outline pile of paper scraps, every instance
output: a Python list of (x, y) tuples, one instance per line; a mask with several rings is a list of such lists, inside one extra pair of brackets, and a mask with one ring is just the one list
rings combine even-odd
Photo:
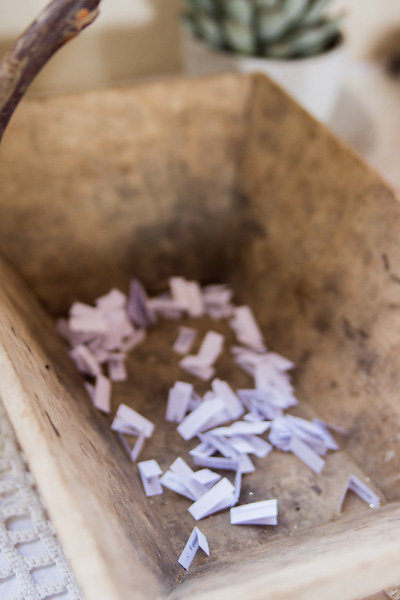
[[(85, 386), (95, 407), (105, 413), (110, 413), (112, 382), (127, 380), (126, 356), (144, 340), (150, 328), (155, 327), (158, 319), (177, 319), (187, 316), (195, 318), (206, 315), (215, 320), (226, 319), (237, 339), (237, 344), (229, 349), (234, 362), (253, 378), (254, 386), (248, 389), (233, 390), (229, 383), (216, 377), (216, 362), (224, 347), (224, 336), (211, 330), (206, 333), (196, 354), (189, 354), (197, 338), (197, 331), (191, 327), (179, 326), (173, 351), (181, 356), (179, 364), (183, 371), (204, 381), (210, 381), (210, 389), (201, 398), (189, 382), (176, 381), (168, 392), (165, 420), (177, 423), (177, 432), (187, 441), (197, 438), (199, 443), (189, 453), (195, 466), (202, 468), (195, 471), (179, 456), (164, 474), (155, 459), (137, 463), (146, 496), (161, 494), (167, 488), (192, 500), (188, 510), (196, 521), (229, 508), (231, 525), (278, 525), (278, 499), (268, 499), (237, 506), (240, 498), (242, 476), (255, 470), (251, 457), (266, 458), (273, 449), (293, 453), (318, 475), (324, 467), (326, 453), (339, 449), (331, 432), (345, 434), (343, 430), (316, 419), (309, 421), (284, 412), (298, 404), (288, 372), (294, 367), (293, 363), (281, 355), (267, 350), (261, 331), (249, 306), (235, 306), (232, 301), (233, 294), (228, 286), (219, 284), (202, 287), (195, 281), (188, 281), (181, 277), (171, 277), (168, 291), (151, 299), (139, 281), (131, 281), (129, 297), (116, 289), (96, 299), (94, 307), (77, 301), (70, 308), (68, 319), (59, 319), (56, 330), (71, 344), (70, 355), (78, 370), (86, 376)], [(118, 435), (132, 461), (137, 460), (146, 440), (153, 435), (154, 424), (125, 404), (120, 404), (111, 427)], [(195, 526), (179, 559), (181, 566), (188, 569), (199, 547), (209, 556), (209, 544), (202, 532)], [(380, 505), (380, 498), (356, 476), (352, 474), (343, 493), (343, 500), (349, 489), (375, 509)], [(233, 483), (215, 471), (225, 471), (234, 473)], [(132, 448), (125, 436), (135, 440)]]

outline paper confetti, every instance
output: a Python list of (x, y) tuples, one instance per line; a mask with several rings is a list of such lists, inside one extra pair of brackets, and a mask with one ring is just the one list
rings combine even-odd
[(199, 520), (226, 508), (232, 505), (234, 498), (235, 489), (228, 479), (223, 478), (195, 502), (190, 506), (188, 510), (195, 520)]
[(348, 491), (351, 491), (357, 495), (363, 500), (373, 509), (377, 509), (379, 506), (381, 501), (378, 495), (374, 493), (371, 489), (356, 476), (352, 474), (349, 478), (347, 485), (344, 492), (340, 508), (341, 509)]
[(210, 555), (209, 546), (206, 538), (202, 532), (195, 526), (178, 560), (179, 564), (185, 568), (185, 570), (188, 570), (199, 548), (201, 548), (205, 554)]
[(174, 351), (180, 354), (184, 355), (188, 353), (191, 349), (194, 343), (197, 336), (196, 330), (192, 328), (182, 326), (177, 330), (179, 331), (178, 336), (175, 342), (173, 347)]
[(166, 420), (172, 422), (181, 423), (188, 411), (190, 402), (193, 392), (193, 386), (188, 383), (177, 381), (169, 391), (166, 415)]
[(163, 492), (162, 487), (160, 481), (160, 475), (162, 475), (162, 471), (158, 463), (154, 460), (150, 460), (146, 461), (138, 462), (138, 467), (139, 471), (142, 481), (146, 496), (150, 497), (156, 495), (162, 494)]
[[(222, 284), (202, 286), (197, 282), (180, 277), (170, 277), (168, 291), (150, 298), (143, 285), (135, 278), (130, 282), (129, 296), (115, 288), (95, 300), (93, 306), (80, 302), (73, 303), (67, 319), (57, 321), (57, 330), (70, 344), (69, 353), (77, 368), (85, 377), (84, 385), (94, 405), (102, 412), (110, 413), (112, 382), (124, 382), (129, 378), (126, 366), (127, 353), (134, 351), (145, 340), (159, 319), (199, 318), (205, 315), (214, 320), (226, 319), (236, 336), (237, 344), (230, 348), (231, 358), (252, 380), (245, 389), (234, 390), (231, 384), (218, 376), (219, 359), (224, 347), (224, 335), (211, 330), (206, 333), (196, 354), (191, 354), (197, 335), (197, 329), (181, 325), (172, 349), (180, 355), (178, 364), (187, 373), (211, 384), (202, 396), (187, 381), (175, 381), (166, 395), (166, 421), (177, 424), (177, 431), (185, 441), (198, 438), (189, 454), (198, 470), (193, 470), (182, 457), (177, 457), (163, 475), (157, 460), (148, 460), (137, 463), (146, 496), (158, 496), (166, 488), (190, 500), (189, 512), (196, 521), (229, 508), (231, 525), (278, 525), (278, 501), (274, 499), (239, 505), (243, 476), (254, 471), (259, 459), (265, 459), (275, 449), (293, 454), (318, 475), (329, 458), (329, 453), (339, 448), (333, 434), (346, 435), (342, 429), (317, 419), (308, 420), (285, 412), (298, 404), (290, 374), (295, 365), (284, 356), (267, 350), (261, 330), (249, 305), (234, 306), (232, 289)], [(132, 460), (137, 460), (146, 440), (152, 436), (155, 424), (125, 404), (120, 404), (111, 425)], [(195, 526), (179, 559), (181, 565), (187, 570), (199, 548), (209, 555), (209, 548), (205, 536)], [(351, 490), (373, 508), (379, 507), (380, 498), (355, 475), (349, 478), (343, 497)], [(227, 472), (233, 483), (214, 470)]]
[(276, 526), (278, 523), (278, 504), (276, 499), (271, 499), (252, 503), (231, 508), (230, 511), (230, 521), (232, 525), (271, 525)]

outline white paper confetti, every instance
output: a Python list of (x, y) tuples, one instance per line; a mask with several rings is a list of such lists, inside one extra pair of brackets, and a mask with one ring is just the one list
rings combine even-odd
[[(172, 276), (170, 280), (170, 290), (150, 299), (142, 284), (136, 280), (131, 281), (129, 298), (117, 288), (98, 298), (93, 306), (76, 301), (71, 307), (68, 320), (62, 319), (57, 322), (57, 330), (71, 345), (71, 357), (80, 371), (89, 378), (85, 386), (95, 406), (104, 412), (110, 412), (111, 381), (125, 381), (127, 377), (125, 362), (127, 354), (145, 339), (147, 328), (155, 324), (158, 316), (168, 319), (178, 319), (185, 315), (196, 318), (206, 314), (215, 319), (229, 319), (239, 344), (231, 348), (234, 361), (254, 379), (254, 387), (237, 391), (226, 381), (215, 377), (217, 361), (223, 349), (224, 336), (214, 331), (207, 331), (196, 354), (190, 354), (197, 334), (196, 330), (186, 326), (180, 327), (172, 350), (182, 355), (179, 364), (186, 372), (205, 381), (213, 379), (210, 390), (200, 397), (189, 382), (177, 381), (169, 391), (165, 419), (178, 424), (177, 430), (186, 441), (198, 436), (200, 443), (190, 451), (194, 464), (203, 469), (195, 471), (179, 456), (164, 474), (155, 460), (143, 461), (137, 465), (147, 496), (163, 493), (163, 486), (193, 501), (188, 511), (197, 520), (224, 509), (231, 508), (231, 524), (277, 525), (277, 500), (269, 500), (238, 506), (243, 476), (256, 470), (250, 456), (265, 458), (275, 448), (293, 453), (316, 473), (320, 473), (325, 463), (322, 457), (339, 448), (331, 431), (343, 434), (343, 430), (315, 419), (310, 421), (284, 413), (287, 409), (298, 404), (288, 372), (295, 366), (289, 359), (266, 349), (261, 331), (249, 306), (233, 306), (232, 292), (227, 285), (211, 285), (201, 288), (198, 282)], [(153, 423), (126, 405), (120, 404), (112, 425), (132, 460), (136, 461), (146, 440), (154, 431)], [(198, 547), (209, 553), (207, 541), (201, 532), (195, 527), (179, 560), (185, 569), (189, 568)], [(373, 507), (379, 506), (380, 498), (357, 478), (351, 475), (345, 493), (351, 489)], [(235, 475), (234, 485), (213, 470), (231, 470)], [(262, 438), (269, 431), (269, 442)]]
[(87, 332), (94, 336), (94, 335), (99, 334), (106, 334), (108, 327), (107, 322), (103, 315), (95, 309), (93, 309), (93, 313), (83, 314), (79, 314), (71, 316), (69, 323), (71, 330), (77, 332)]
[(357, 495), (368, 504), (371, 508), (375, 509), (379, 507), (381, 501), (378, 495), (374, 493), (371, 489), (356, 476), (352, 474), (349, 478), (346, 488), (344, 492), (340, 508), (341, 511), (346, 496), (348, 491), (350, 490)]
[(220, 398), (214, 398), (216, 399), (205, 400), (181, 422), (177, 429), (180, 434), (186, 441), (191, 439), (200, 432), (207, 428), (207, 425), (213, 417), (224, 411), (225, 406), (224, 401)]
[(214, 446), (211, 445), (204, 442), (202, 442), (190, 451), (189, 454), (192, 456), (206, 457), (210, 456), (214, 454), (215, 450)]
[(203, 340), (197, 355), (187, 355), (179, 363), (182, 368), (206, 381), (212, 378), (215, 372), (213, 365), (222, 351), (224, 340), (223, 336), (213, 331), (209, 331), (205, 336)]
[(116, 431), (119, 431), (123, 433), (129, 433), (130, 430), (142, 433), (147, 438), (151, 437), (154, 429), (154, 424), (150, 421), (138, 413), (138, 412), (124, 404), (120, 404), (113, 422), (111, 428)]
[(171, 471), (167, 470), (163, 475), (160, 480), (161, 484), (165, 487), (183, 496), (188, 498), (194, 502), (197, 498), (190, 492), (182, 482), (179, 476), (175, 474)]
[(221, 380), (216, 378), (212, 381), (211, 386), (216, 395), (224, 400), (225, 405), (225, 409), (228, 416), (228, 420), (233, 420), (237, 419), (244, 414), (244, 408), (242, 404), (237, 396), (233, 391), (227, 382)]
[(125, 354), (121, 353), (113, 353), (109, 358), (108, 362), (108, 366), (109, 376), (112, 381), (127, 381), (127, 374), (125, 364)]
[[(248, 389), (238, 390), (238, 395), (243, 403), (249, 411), (254, 421), (267, 419), (271, 420), (283, 415), (283, 408), (275, 404), (275, 393), (268, 390)], [(246, 421), (249, 417), (245, 417)]]
[(228, 479), (224, 478), (217, 483), (200, 498), (190, 506), (188, 510), (195, 520), (199, 520), (231, 506), (234, 498), (235, 489)]
[(231, 444), (231, 440), (223, 437), (224, 436), (214, 436), (208, 433), (198, 435), (199, 439), (203, 442), (213, 447), (214, 453), (219, 452), (223, 456), (227, 458), (238, 458), (238, 453)]
[(221, 427), (210, 430), (208, 433), (217, 436), (221, 436), (227, 437), (239, 435), (259, 435), (264, 433), (270, 428), (271, 422), (269, 421), (247, 422), (241, 421), (237, 421), (228, 427)]
[(246, 436), (246, 440), (248, 444), (253, 448), (251, 453), (260, 458), (264, 458), (273, 450), (273, 446), (266, 441), (259, 437), (254, 435), (249, 435), (251, 436)]
[(233, 496), (232, 506), (236, 505), (239, 501), (241, 492), (242, 478), (242, 472), (239, 468), (236, 472), (235, 476), (234, 485), (234, 498)]
[(162, 471), (158, 463), (154, 460), (150, 460), (146, 461), (138, 462), (138, 467), (141, 478), (145, 492), (146, 496), (150, 497), (156, 495), (162, 494), (163, 492), (162, 487), (160, 481), (160, 475), (162, 475)]
[(215, 368), (210, 366), (211, 367), (205, 367), (201, 365), (197, 364), (197, 361), (188, 355), (179, 363), (182, 369), (183, 369), (190, 374), (204, 381), (209, 381), (215, 374)]
[(289, 450), (294, 454), (301, 460), (311, 469), (316, 473), (319, 474), (322, 470), (325, 464), (325, 461), (296, 435), (291, 436)]
[(172, 277), (169, 281), (172, 298), (176, 306), (181, 310), (187, 312), (190, 317), (198, 317), (204, 315), (204, 303), (200, 285), (195, 281), (188, 281), (180, 277)]
[(142, 284), (137, 280), (135, 279), (131, 281), (129, 299), (127, 307), (127, 313), (138, 328), (143, 329), (155, 323), (155, 316), (154, 312), (149, 304), (148, 298), (145, 290)]
[[(111, 429), (117, 432), (121, 442), (129, 455), (132, 461), (136, 461), (143, 447), (146, 438), (150, 438), (154, 429), (154, 424), (131, 408), (124, 404), (121, 404), (118, 409), (117, 413), (111, 425)], [(133, 448), (131, 448), (125, 436), (128, 435), (136, 438)]]
[(178, 330), (178, 336), (173, 346), (173, 350), (179, 354), (185, 355), (185, 354), (189, 353), (196, 339), (197, 335), (197, 331), (192, 328), (181, 326)]
[(111, 385), (110, 380), (106, 377), (100, 374), (96, 378), (96, 380), (93, 392), (93, 403), (96, 408), (105, 413), (109, 415), (111, 406)]
[(148, 299), (147, 305), (154, 315), (159, 315), (166, 319), (176, 320), (181, 318), (183, 313), (177, 306), (175, 302), (171, 297), (171, 295), (167, 292), (155, 297)]
[(274, 526), (278, 524), (278, 504), (276, 499), (272, 499), (234, 507), (230, 511), (230, 521), (232, 525), (272, 525)]
[(135, 441), (133, 447), (130, 446), (126, 438), (125, 434), (118, 431), (117, 433), (120, 440), (123, 446), (133, 462), (135, 462), (139, 456), (143, 448), (145, 441), (146, 437), (143, 433), (137, 434), (132, 432), (128, 432), (128, 435), (135, 438)]
[(266, 349), (263, 340), (262, 334), (251, 310), (248, 306), (235, 307), (233, 319), (230, 322), (231, 328), (235, 331), (238, 341), (243, 344), (258, 352), (265, 352)]
[(82, 372), (91, 376), (95, 377), (101, 374), (101, 368), (99, 363), (95, 355), (90, 351), (88, 347), (82, 344), (79, 344), (73, 348), (70, 352), (70, 356), (74, 361), (78, 370)]
[(195, 499), (198, 499), (207, 492), (207, 487), (200, 482), (195, 476), (195, 474), (182, 458), (178, 457), (170, 467), (170, 469), (179, 479), (188, 491), (192, 494)]
[(210, 555), (209, 546), (206, 538), (202, 532), (195, 526), (178, 560), (179, 564), (186, 570), (188, 570), (199, 548), (201, 548), (205, 554)]
[(193, 461), (195, 465), (213, 469), (236, 471), (240, 469), (243, 474), (252, 472), (256, 469), (247, 455), (238, 455), (233, 458), (228, 458), (216, 456), (194, 456)]
[(181, 423), (185, 416), (189, 408), (190, 401), (193, 393), (193, 386), (190, 384), (185, 382), (177, 381), (169, 391), (166, 415), (166, 421), (172, 422)]
[(127, 297), (119, 289), (113, 288), (106, 294), (97, 298), (95, 301), (96, 306), (104, 310), (108, 310), (119, 309), (125, 308), (127, 301)]
[(208, 331), (203, 340), (197, 355), (196, 356), (200, 364), (205, 366), (209, 366), (213, 365), (221, 353), (223, 348), (224, 341), (224, 337), (220, 334), (213, 331)]
[(203, 297), (205, 308), (205, 310), (210, 317), (218, 320), (228, 318), (232, 316), (234, 308), (231, 302), (233, 292), (225, 285), (218, 284), (216, 285), (210, 285), (203, 288)]
[(221, 479), (221, 475), (209, 469), (204, 468), (194, 473), (194, 478), (209, 489), (218, 481)]

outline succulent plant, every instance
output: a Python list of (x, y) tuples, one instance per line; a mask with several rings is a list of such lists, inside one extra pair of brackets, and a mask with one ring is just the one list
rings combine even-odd
[(321, 53), (333, 46), (341, 37), (340, 26), (341, 16), (330, 17), (326, 12), (331, 0), (185, 0), (184, 21), (195, 36), (203, 40), (211, 46), (236, 53), (254, 56), (288, 59), (305, 57)]

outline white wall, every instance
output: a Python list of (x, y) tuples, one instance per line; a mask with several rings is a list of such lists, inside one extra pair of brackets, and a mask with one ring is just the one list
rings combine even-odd
[[(159, 73), (176, 72), (180, 67), (178, 24), (180, 0), (103, 0), (99, 19), (78, 38), (62, 49), (41, 74), (35, 84), (36, 90), (59, 90), (91, 87)], [(388, 29), (397, 24), (400, 28), (400, 0), (334, 0), (335, 5), (347, 12), (346, 26), (350, 55), (357, 57), (367, 56), (372, 44)], [(0, 0), (0, 54), (46, 4), (46, 0)]]
[(371, 49), (380, 38), (389, 30), (396, 26), (400, 29), (400, 0), (334, 0), (334, 3), (338, 10), (342, 10), (346, 13), (345, 28), (348, 34), (348, 42), (350, 55), (357, 58), (361, 58), (368, 57)]

